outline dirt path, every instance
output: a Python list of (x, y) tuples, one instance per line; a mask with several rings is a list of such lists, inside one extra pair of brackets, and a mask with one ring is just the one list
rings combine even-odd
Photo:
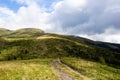
[(57, 63), (60, 63), (60, 61), (61, 60), (57, 59), (52, 61), (52, 65), (56, 72), (58, 73), (61, 80), (74, 80), (74, 79), (63, 72), (62, 72), (60, 68), (57, 67)]
[[(52, 61), (52, 65), (56, 72), (58, 73), (61, 80), (92, 80), (87, 77), (78, 72), (79, 71), (74, 70), (68, 66), (62, 63), (61, 63), (60, 59), (56, 59)], [(66, 68), (67, 69), (74, 72), (74, 73), (79, 75), (79, 76), (83, 78), (81, 79), (75, 79), (68, 74), (64, 72), (61, 68), (56, 65), (59, 64), (59, 63), (65, 66)]]

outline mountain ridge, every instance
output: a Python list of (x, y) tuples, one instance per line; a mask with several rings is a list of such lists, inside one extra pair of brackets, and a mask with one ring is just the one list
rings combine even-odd
[[(9, 34), (7, 34), (3, 33), (0, 33), (1, 36), (4, 37), (9, 37), (13, 38), (16, 37), (16, 38), (29, 37), (36, 36), (37, 35), (38, 36), (44, 33), (44, 31), (40, 29), (34, 28), (24, 28), (16, 30), (12, 30), (4, 29), (1, 28), (0, 31), (4, 30), (3, 31), (5, 32), (6, 30), (6, 32), (6, 33), (8, 33)], [(8, 32), (7, 32), (7, 31), (11, 31), (10, 33)]]
[(7, 35), (5, 34), (9, 34), (13, 31), (8, 29), (2, 28), (0, 28), (0, 36)]
[[(120, 61), (120, 44), (116, 44), (101, 42), (97, 42), (86, 38), (78, 37), (80, 36), (66, 35), (54, 34), (50, 33), (40, 32), (42, 30), (35, 30), (32, 29), (34, 28), (28, 30), (30, 33), (27, 32), (30, 36), (26, 36), (24, 32), (26, 32), (26, 28), (21, 30), (25, 30), (25, 31), (21, 32), (24, 34), (21, 34), (25, 36), (23, 36), (16, 34), (20, 32), (19, 31), (18, 29), (14, 34), (15, 35), (13, 38), (13, 34), (10, 33), (10, 34), (2, 36), (0, 40), (0, 45), (1, 43), (0, 50), (0, 60), (5, 60), (20, 59), (24, 59), (41, 58), (46, 58), (51, 57), (49, 58), (66, 57), (80, 57), (85, 59), (92, 60), (105, 64), (117, 67), (119, 67)], [(34, 34), (36, 35), (33, 35), (35, 31), (36, 31), (40, 33), (40, 35)], [(34, 31), (32, 32), (31, 32), (32, 30)], [(12, 38), (11, 36), (12, 34)]]

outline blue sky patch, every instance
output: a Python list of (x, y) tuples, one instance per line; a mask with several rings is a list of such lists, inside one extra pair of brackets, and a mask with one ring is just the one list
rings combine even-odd
[[(13, 0), (14, 1), (10, 0), (0, 0), (0, 7), (6, 7), (10, 9), (15, 12), (17, 12), (20, 7), (23, 6), (27, 6), (24, 4), (20, 4)], [(42, 2), (41, 0), (39, 4), (38, 2), (38, 5), (46, 8), (46, 9), (48, 13), (51, 9), (51, 5), (55, 2), (61, 1), (59, 0), (42, 0)]]
[(6, 7), (14, 11), (14, 12), (18, 12), (17, 11), (22, 5), (17, 3), (17, 2), (9, 0), (0, 0), (0, 7)]

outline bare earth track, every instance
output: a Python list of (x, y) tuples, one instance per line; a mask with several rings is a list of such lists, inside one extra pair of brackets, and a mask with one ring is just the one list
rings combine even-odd
[(60, 68), (57, 67), (57, 63), (60, 63), (60, 61), (61, 60), (57, 59), (52, 61), (52, 65), (56, 72), (58, 73), (61, 80), (75, 80), (73, 79), (69, 76), (63, 72), (62, 72)]
[[(64, 64), (59, 60), (61, 59), (57, 59), (53, 60), (51, 64), (55, 71), (59, 74), (59, 78), (62, 80), (92, 80), (87, 77), (83, 75), (77, 71)], [(76, 74), (77, 74), (83, 79), (74, 79), (76, 78), (64, 72), (61, 68), (57, 66), (59, 64), (64, 65), (64, 67), (67, 67), (65, 68), (75, 73)]]

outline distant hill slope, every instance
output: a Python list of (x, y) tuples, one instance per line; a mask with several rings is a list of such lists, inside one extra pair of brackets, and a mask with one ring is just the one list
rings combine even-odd
[(12, 31), (4, 28), (0, 28), (0, 36), (7, 35), (5, 34), (10, 34)]
[[(104, 64), (120, 67), (120, 44), (115, 44), (102, 42), (98, 42), (94, 41), (84, 38), (76, 36), (60, 35), (56, 34), (44, 33), (44, 31), (38, 29), (28, 28), (26, 29), (21, 29), (13, 32), (7, 35), (2, 37), (3, 39), (0, 39), (0, 45), (1, 43), (0, 50), (0, 60), (4, 60), (19, 59), (24, 59), (41, 58), (45, 58), (52, 57), (50, 58), (65, 57), (80, 57), (85, 59), (92, 60), (103, 63)], [(13, 39), (12, 41), (4, 40), (5, 39), (3, 38), (8, 38)], [(18, 39), (21, 38), (23, 39)], [(29, 37), (31, 38), (28, 38)], [(29, 39), (26, 39), (27, 38)]]
[(78, 42), (84, 44), (91, 46), (103, 48), (107, 49), (120, 53), (120, 44), (112, 43), (105, 42), (95, 41), (85, 38), (77, 36), (71, 35), (63, 35), (53, 34), (49, 34), (49, 33), (46, 35), (50, 36), (59, 37), (57, 36), (64, 38)]
[(39, 36), (44, 33), (44, 31), (40, 29), (32, 28), (25, 28), (21, 29), (14, 31), (11, 33), (5, 36), (5, 37), (14, 38), (18, 38), (31, 37)]

